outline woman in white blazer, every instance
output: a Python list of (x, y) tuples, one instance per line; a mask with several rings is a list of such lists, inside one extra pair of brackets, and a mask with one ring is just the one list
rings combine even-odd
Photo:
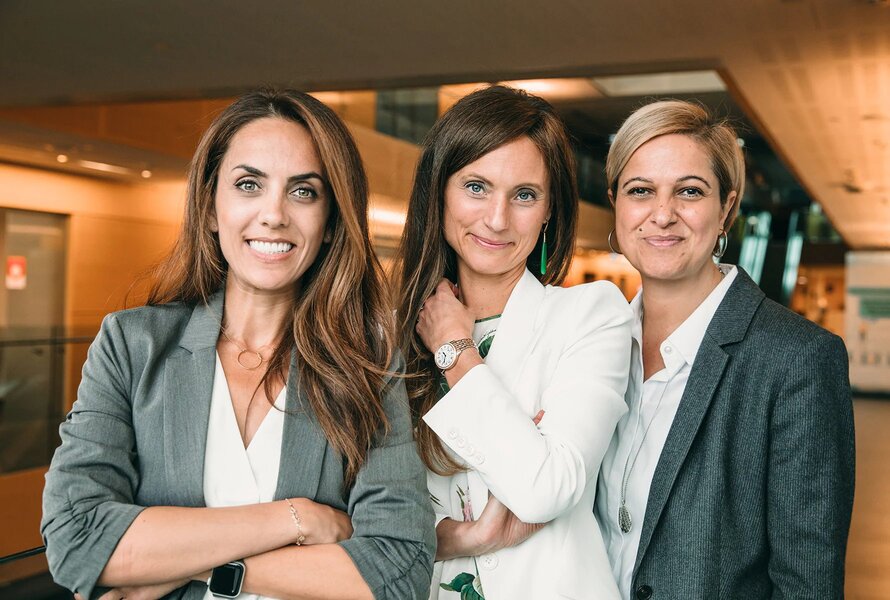
[(546, 101), (509, 87), (495, 86), (471, 94), (454, 105), (430, 131), (417, 171), (400, 252), (399, 334), (409, 373), (408, 385), (420, 454), (428, 468), (428, 484), (437, 519), (438, 548), (430, 598), (510, 599), (523, 598), (609, 599), (619, 597), (593, 510), (598, 469), (618, 420), (627, 410), (623, 399), (630, 359), (630, 308), (616, 287), (603, 281), (570, 288), (553, 287), (565, 278), (572, 256), (578, 208), (573, 154), (562, 124)]

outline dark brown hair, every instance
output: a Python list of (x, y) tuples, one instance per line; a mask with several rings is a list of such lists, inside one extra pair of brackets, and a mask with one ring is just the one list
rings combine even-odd
[(328, 228), (332, 241), (323, 244), (317, 258), (295, 286), (296, 298), (262, 382), (267, 396), (273, 398), (272, 385), (285, 379), (292, 351), (296, 351), (300, 386), (329, 442), (345, 458), (347, 486), (353, 482), (368, 453), (375, 435), (389, 428), (381, 401), (388, 367), (394, 352), (391, 313), (387, 305), (381, 268), (369, 241), (367, 213), (368, 181), (355, 142), (342, 121), (328, 107), (307, 94), (289, 90), (261, 90), (241, 96), (215, 119), (201, 140), (190, 166), (184, 222), (172, 252), (158, 267), (149, 295), (148, 304), (178, 302), (207, 304), (209, 297), (223, 287), (227, 269), (217, 236), (211, 226), (219, 167), (234, 135), (248, 123), (263, 118), (278, 118), (304, 125), (314, 141), (323, 169), (331, 200)]
[(447, 455), (441, 442), (421, 418), (436, 402), (439, 371), (435, 368), (432, 357), (414, 330), (420, 306), (432, 293), (442, 277), (457, 281), (455, 252), (445, 241), (443, 226), (445, 189), (449, 176), (502, 145), (527, 136), (542, 153), (549, 177), (550, 218), (547, 223), (548, 256), (546, 275), (538, 276), (541, 247), (541, 237), (527, 259), (528, 268), (545, 284), (559, 284), (565, 278), (573, 255), (578, 209), (578, 198), (574, 154), (563, 124), (550, 104), (541, 98), (506, 86), (492, 86), (472, 93), (460, 100), (441, 117), (427, 135), (416, 173), (400, 248), (398, 270), (397, 324), (400, 344), (412, 376), (406, 381), (421, 456), (428, 468), (442, 475), (454, 474), (462, 467)]

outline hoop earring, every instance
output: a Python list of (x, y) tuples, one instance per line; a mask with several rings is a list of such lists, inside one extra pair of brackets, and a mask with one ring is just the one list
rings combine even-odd
[(545, 222), (542, 229), (543, 236), (541, 250), (540, 273), (542, 276), (546, 274), (547, 256), (547, 245), (546, 230), (548, 222)]
[(613, 228), (609, 233), (607, 237), (607, 243), (612, 253), (621, 255), (620, 247), (617, 251), (613, 245), (613, 235), (615, 234), (615, 230)]
[(724, 255), (726, 250), (728, 246), (728, 235), (725, 230), (721, 229), (717, 237), (715, 248), (712, 253), (715, 259), (720, 259)]

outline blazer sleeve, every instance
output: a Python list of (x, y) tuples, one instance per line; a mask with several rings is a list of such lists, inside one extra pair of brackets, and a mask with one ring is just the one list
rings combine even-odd
[[(595, 477), (619, 419), (627, 410), (624, 397), (629, 371), (632, 311), (616, 287), (594, 284), (572, 291), (576, 302), (554, 309), (554, 321), (542, 327), (560, 327), (560, 335), (550, 336), (564, 343), (552, 350), (561, 353), (542, 393), (541, 404), (547, 412), (537, 428), (495, 373), (485, 364), (472, 368), (423, 418), (449, 448), (477, 471), (492, 493), (522, 521), (532, 523), (548, 522), (575, 506), (585, 491), (589, 479)], [(537, 347), (535, 352), (548, 352), (547, 348)]]
[[(426, 485), (426, 473), (416, 449), (410, 419), (404, 380), (400, 375), (390, 379), (384, 403), (391, 430), (370, 451), (349, 495), (348, 508), (354, 530), (352, 538), (339, 543), (351, 558), (377, 600), (427, 599), (429, 593), (436, 542), (433, 512)], [(400, 357), (393, 368), (400, 374), (405, 370)]]
[(89, 350), (76, 402), (60, 427), (61, 446), (56, 450), (46, 477), (41, 526), (49, 568), (56, 583), (87, 598), (92, 597), (96, 582), (124, 533), (143, 508), (132, 504), (140, 478), (136, 462), (135, 440), (131, 415), (128, 356), (123, 334), (113, 313), (104, 319), (98, 335)]
[(774, 586), (773, 598), (843, 598), (845, 554), (853, 502), (855, 449), (853, 417), (848, 375), (848, 358), (843, 342), (836, 336), (823, 332), (794, 356), (785, 373), (786, 380), (773, 408), (769, 461), (767, 522), (770, 547), (769, 574)]

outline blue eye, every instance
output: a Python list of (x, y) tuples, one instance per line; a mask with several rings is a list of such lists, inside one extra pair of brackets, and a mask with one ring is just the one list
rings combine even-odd
[(465, 184), (465, 188), (471, 193), (475, 195), (479, 195), (484, 193), (485, 189), (484, 185), (480, 182), (476, 181), (472, 181)]
[(518, 192), (516, 198), (523, 202), (530, 202), (536, 200), (537, 196), (535, 192), (527, 189), (523, 189)]
[(251, 193), (257, 191), (259, 188), (259, 183), (252, 179), (242, 179), (235, 183), (235, 186), (245, 192)]

